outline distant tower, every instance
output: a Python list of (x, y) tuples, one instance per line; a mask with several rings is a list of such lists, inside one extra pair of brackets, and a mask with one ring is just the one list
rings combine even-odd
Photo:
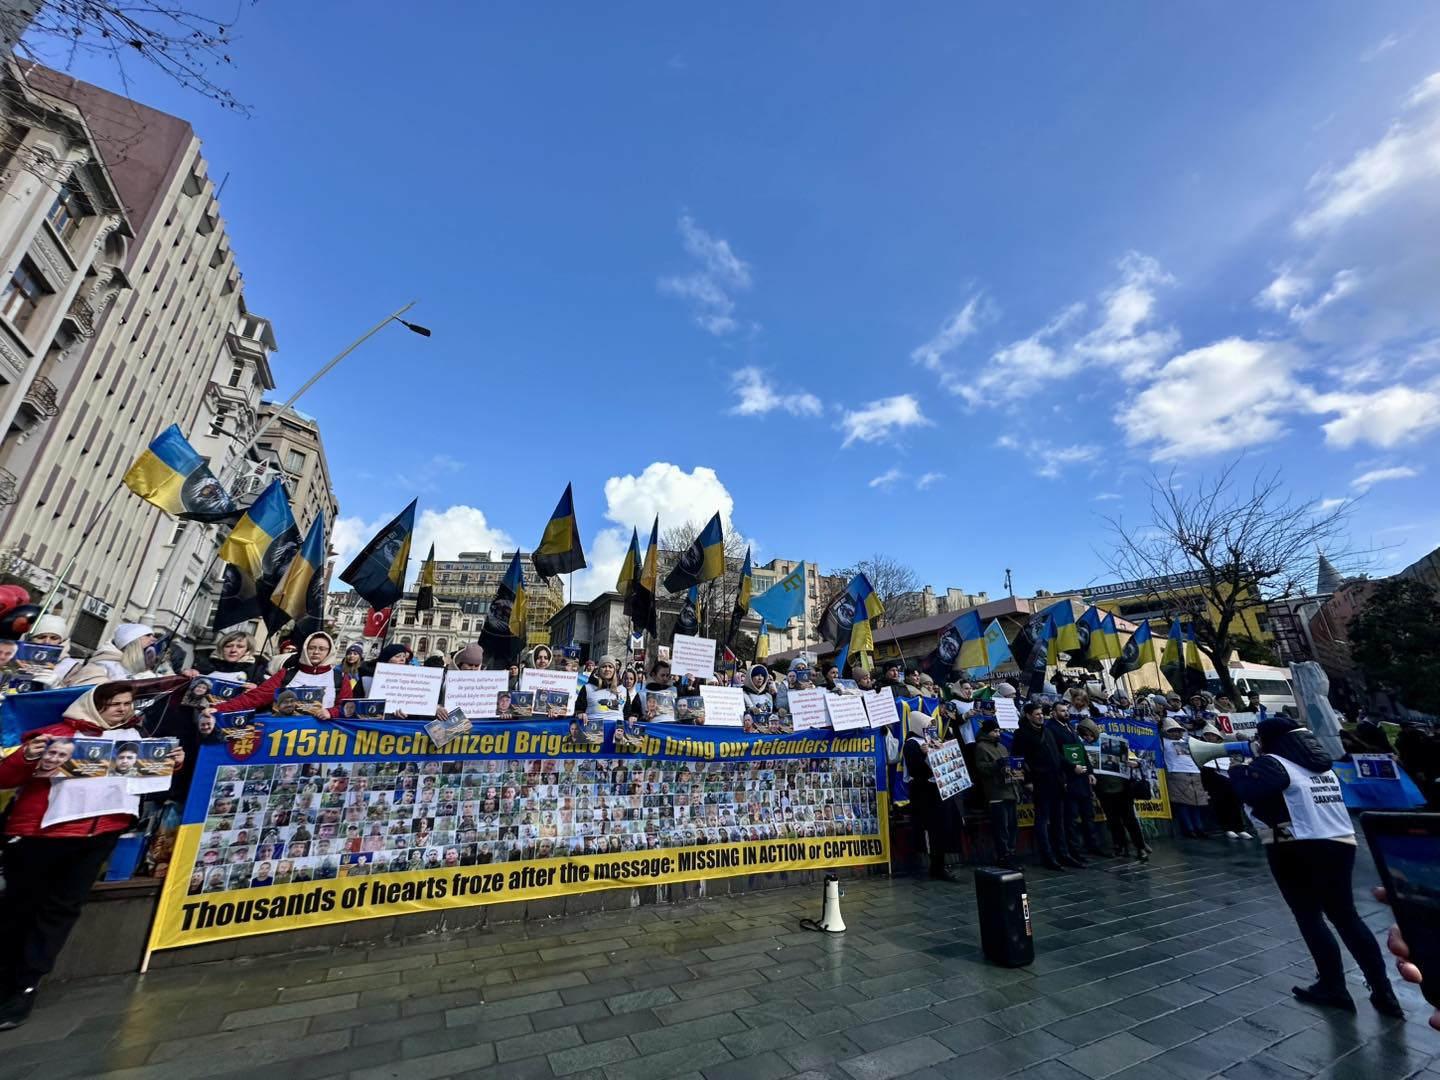
[(1337, 592), (1344, 583), (1344, 578), (1322, 552), (1318, 554), (1316, 591), (1318, 595), (1331, 595)]

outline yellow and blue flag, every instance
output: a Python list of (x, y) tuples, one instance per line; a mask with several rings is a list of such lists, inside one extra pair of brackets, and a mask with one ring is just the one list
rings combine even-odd
[(416, 507), (418, 500), (414, 500), (394, 519), (370, 540), (352, 562), (339, 576), (340, 580), (351, 585), (355, 592), (377, 609), (394, 605), (402, 597), (414, 530)]
[(710, 520), (691, 544), (681, 555), (679, 560), (663, 583), (668, 593), (680, 592), (692, 586), (721, 577), (725, 569), (723, 529), (718, 511)]
[(537, 574), (543, 579), (584, 568), (586, 564), (574, 511), (572, 485), (568, 484), (557, 505), (532, 556), (532, 563)]
[(1113, 614), (1107, 612), (1101, 622), (1101, 633), (1105, 641), (1106, 657), (1111, 658), (1118, 658), (1121, 654), (1121, 648), (1118, 631)]
[(792, 571), (758, 596), (751, 599), (750, 606), (768, 625), (784, 629), (792, 619), (803, 615), (805, 596), (806, 564), (802, 562)]
[(1162, 667), (1173, 666), (1178, 667), (1183, 664), (1184, 630), (1179, 618), (1172, 620), (1160, 662)]
[(1186, 667), (1200, 673), (1200, 678), (1203, 683), (1203, 662), (1196, 638), (1193, 621), (1185, 627), (1185, 648), (1184, 652)]
[(977, 611), (972, 610), (961, 613), (940, 636), (936, 647), (922, 663), (921, 668), (939, 683), (948, 681), (955, 668), (985, 668), (990, 666), (986, 633)]
[[(1139, 669), (1143, 665), (1156, 662), (1156, 654), (1149, 619), (1141, 621), (1126, 643), (1117, 660), (1110, 667), (1111, 676), (1116, 678)], [(1110, 620), (1113, 627), (1113, 615)]]
[(627, 604), (632, 586), (637, 581), (640, 568), (640, 556), (638, 544), (638, 530), (632, 527), (632, 538), (617, 579), (616, 590)]
[(324, 514), (318, 514), (309, 529), (297, 555), (291, 560), (275, 590), (270, 595), (271, 608), (265, 612), (266, 625), (273, 634), (290, 618), (297, 622), (291, 639), (303, 642), (308, 635), (323, 628), (326, 586), (324, 569), (326, 554)]
[(1006, 661), (1013, 658), (1004, 630), (998, 619), (992, 619), (985, 630), (985, 640), (988, 663), (984, 666), (966, 667), (965, 672), (966, 677), (976, 678), (988, 675)]
[(884, 605), (864, 573), (857, 573), (848, 582), (845, 590), (833, 599), (822, 614), (817, 628), (823, 640), (835, 642), (842, 650), (846, 647), (855, 652), (873, 651), (873, 635), (871, 622), (884, 614)]
[(496, 593), (487, 611), (479, 641), (487, 657), (502, 663), (507, 663), (518, 655), (526, 645), (526, 625), (528, 608), (523, 569), (519, 552), (516, 552), (505, 576), (497, 587)]
[(753, 581), (751, 550), (747, 547), (728, 630), (725, 641), (727, 646), (731, 643), (742, 621), (748, 612), (750, 606)]
[(648, 546), (638, 577), (634, 581), (626, 596), (624, 610), (634, 626), (648, 633), (653, 637), (658, 635), (656, 594), (658, 571), (658, 514), (653, 524)]
[(280, 478), (276, 477), (244, 513), (219, 547), (218, 558), (227, 563), (216, 613), (215, 629), (221, 629), (264, 614), (271, 595), (296, 553), (300, 543), (299, 533)]
[(168, 513), (199, 521), (222, 521), (234, 515), (238, 509), (230, 495), (211, 473), (207, 462), (186, 440), (178, 425), (172, 425), (152, 440), (123, 477), (123, 483), (137, 495)]
[(414, 607), (417, 612), (433, 609), (435, 598), (436, 572), (435, 563), (435, 547), (432, 543), (425, 561), (422, 566), (417, 583), (417, 594)]
[(765, 619), (762, 618), (757, 636), (756, 647), (756, 660), (759, 661), (768, 655), (770, 650), (769, 641), (768, 625)]
[(1070, 600), (1066, 599), (1051, 605), (1043, 611), (1053, 623), (1054, 631), (1050, 639), (1053, 644), (1051, 653), (1077, 653), (1080, 649), (1080, 639)]

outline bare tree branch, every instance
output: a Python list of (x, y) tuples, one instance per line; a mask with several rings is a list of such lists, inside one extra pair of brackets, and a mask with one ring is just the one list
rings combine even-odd
[(1305, 594), (1321, 553), (1338, 566), (1358, 570), (1360, 555), (1349, 546), (1348, 528), (1353, 502), (1322, 511), (1311, 501), (1297, 500), (1276, 470), (1259, 472), (1247, 485), (1238, 474), (1240, 461), (1228, 464), (1188, 493), (1177, 483), (1175, 471), (1149, 480), (1149, 520), (1134, 525), (1117, 515), (1106, 518), (1113, 545), (1103, 556), (1115, 577), (1136, 583), (1136, 592), (1172, 620), (1181, 618), (1193, 625), (1198, 647), (1212, 661), (1227, 696), (1236, 691), (1228, 673), (1228, 660), (1237, 638), (1245, 636), (1244, 611), (1264, 601)]

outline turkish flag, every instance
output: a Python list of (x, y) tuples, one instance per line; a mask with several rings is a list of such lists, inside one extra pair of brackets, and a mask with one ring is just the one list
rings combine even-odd
[(366, 619), (362, 636), (369, 638), (383, 637), (392, 613), (392, 607), (386, 607), (378, 610), (372, 608)]

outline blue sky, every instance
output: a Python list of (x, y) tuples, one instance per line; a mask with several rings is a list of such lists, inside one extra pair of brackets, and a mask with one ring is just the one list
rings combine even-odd
[[(274, 365), (284, 395), (363, 328), (412, 297), (429, 342), (394, 329), (365, 347), (299, 403), (321, 421), (342, 511), (335, 544), (346, 554), (416, 493), (441, 554), (536, 539), (567, 480), (595, 567), (580, 588), (610, 587), (632, 523), (701, 521), (718, 508), (757, 546), (757, 558), (809, 558), (828, 568), (880, 551), (908, 561), (931, 584), (1000, 593), (1007, 566), (1020, 593), (1105, 580), (1103, 514), (1137, 515), (1147, 471), (1175, 467), (1186, 485), (1244, 451), (1248, 468), (1279, 466), (1298, 493), (1318, 501), (1356, 498), (1355, 538), (1393, 570), (1440, 543), (1440, 303), (1440, 8), (1424, 3), (1285, 5), (911, 5), (902, 13), (860, 4), (556, 6), (284, 4), (243, 5), (230, 84), (254, 114), (241, 119), (132, 66), (131, 94), (193, 121), (212, 164), (252, 309), (272, 317), (281, 346)], [(110, 70), (83, 62), (75, 73), (115, 88)]]

